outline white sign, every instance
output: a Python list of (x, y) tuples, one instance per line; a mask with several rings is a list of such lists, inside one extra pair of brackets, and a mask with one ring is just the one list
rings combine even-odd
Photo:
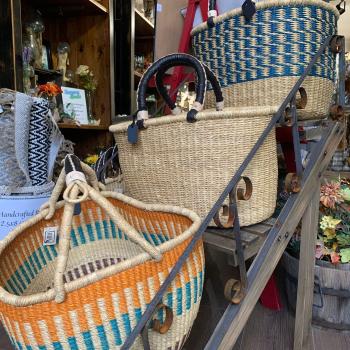
[(75, 120), (81, 124), (89, 124), (88, 121), (87, 107), (86, 103), (85, 90), (68, 87), (62, 87), (62, 92), (63, 90), (62, 97), (63, 107), (64, 113), (66, 113), (70, 118)]
[(27, 196), (0, 196), (0, 241), (11, 231), (19, 224), (37, 214), (41, 205), (48, 201), (50, 197), (49, 195), (44, 195), (40, 196), (33, 197)]

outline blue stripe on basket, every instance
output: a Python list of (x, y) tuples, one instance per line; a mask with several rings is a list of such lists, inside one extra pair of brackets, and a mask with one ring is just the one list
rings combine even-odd
[(172, 308), (173, 306), (173, 297), (172, 293), (168, 293), (167, 298), (166, 296), (167, 302), (167, 304), (169, 308)]
[(68, 339), (68, 343), (70, 347), (70, 350), (79, 350), (79, 348), (75, 337), (69, 337)]
[(4, 288), (7, 292), (11, 292), (17, 295), (19, 295), (18, 289), (15, 286), (14, 288), (14, 284), (9, 280), (6, 282), (6, 286)]
[(135, 308), (135, 315), (137, 323), (141, 318), (142, 316), (142, 312), (141, 308), (137, 308), (136, 310)]
[[(200, 32), (194, 35), (193, 39), (196, 56), (207, 64), (218, 76), (223, 87), (242, 82), (274, 77), (291, 76), (300, 76), (307, 63), (316, 52), (325, 38), (336, 33), (336, 19), (334, 14), (317, 6), (291, 6), (275, 7), (258, 11), (251, 22), (247, 24), (242, 21), (242, 16), (231, 17), (222, 22), (217, 24), (214, 28)], [(314, 67), (310, 75), (335, 80), (335, 58), (328, 49)], [(291, 14), (294, 10), (298, 11), (296, 17)], [(318, 30), (318, 24), (321, 20), (322, 24)], [(307, 13), (306, 9), (311, 10), (311, 15)], [(224, 45), (220, 44), (223, 38)], [(310, 25), (310, 30), (305, 24)], [(295, 49), (292, 44), (297, 45)]]
[(101, 231), (101, 227), (99, 222), (95, 222), (95, 227), (97, 234), (98, 240), (102, 240), (103, 238), (102, 232)]
[(28, 285), (30, 282), (30, 278), (29, 278), (27, 273), (23, 266), (23, 265), (19, 267), (19, 269), (22, 275), (27, 283)]
[(94, 242), (95, 240), (94, 233), (91, 225), (88, 225), (86, 226), (89, 237), (90, 242)]
[(98, 334), (100, 339), (101, 345), (101, 350), (109, 350), (109, 347), (107, 338), (105, 330), (103, 325), (101, 325), (96, 327), (97, 329)]
[(105, 234), (105, 238), (108, 239), (110, 238), (109, 226), (107, 222), (108, 221), (103, 220), (103, 225)]
[(116, 320), (111, 320), (110, 323), (113, 333), (115, 340), (115, 344), (117, 345), (121, 345), (122, 343), (122, 342), (118, 325)]
[(112, 232), (112, 236), (113, 238), (117, 238), (117, 233), (115, 225), (113, 221), (110, 221), (111, 228)]
[(82, 333), (85, 345), (89, 350), (94, 350), (95, 348), (92, 340), (90, 331), (87, 331)]
[(191, 307), (192, 298), (191, 291), (191, 282), (187, 282), (185, 286), (186, 294), (186, 310), (189, 310)]
[(194, 278), (194, 303), (197, 303), (198, 295), (198, 280), (196, 275)]
[(41, 271), (42, 267), (41, 263), (36, 252), (33, 252), (32, 256), (39, 270)]
[(39, 346), (39, 350), (47, 350), (47, 347), (45, 346)]
[(177, 306), (176, 315), (178, 315), (178, 316), (182, 314), (183, 310), (182, 309), (182, 288), (177, 288), (176, 290)]
[(22, 345), (20, 342), (16, 342), (18, 349), (23, 350), (23, 346)]
[(26, 350), (33, 350), (33, 349), (30, 345), (26, 345)]
[(27, 270), (29, 274), (31, 279), (33, 279), (35, 275), (35, 274), (32, 269), (32, 266), (34, 265), (29, 264), (28, 261), (24, 261), (24, 266), (25, 264), (26, 270)]
[(60, 342), (53, 342), (52, 344), (55, 350), (63, 350), (63, 348)]
[(123, 314), (122, 317), (124, 329), (125, 332), (128, 336), (131, 332), (131, 326), (129, 316), (128, 314)]
[[(84, 233), (84, 232), (81, 226), (80, 226), (77, 228), (81, 243), (82, 244), (86, 244), (86, 239)], [(91, 225), (89, 224), (86, 225), (88, 230), (91, 229)], [(79, 242), (78, 245), (80, 245)]]

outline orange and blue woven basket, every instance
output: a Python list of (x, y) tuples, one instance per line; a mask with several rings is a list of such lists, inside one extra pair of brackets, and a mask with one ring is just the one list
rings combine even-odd
[[(200, 218), (191, 211), (173, 206), (147, 205), (118, 193), (99, 191), (99, 184), (87, 166), (83, 167), (91, 186), (86, 181), (73, 166), (73, 170), (62, 173), (49, 202), (39, 214), (17, 227), (0, 245), (0, 317), (14, 347), (21, 350), (47, 349), (60, 350), (96, 350), (119, 349), (136, 324), (174, 265), (184, 251), (200, 224)], [(187, 337), (198, 311), (202, 293), (204, 273), (204, 260), (203, 243), (199, 242), (166, 293), (148, 331), (150, 349), (180, 349)], [(58, 242), (53, 242), (49, 245), (44, 245), (43, 233), (49, 231), (54, 232), (58, 229)], [(68, 179), (63, 201), (56, 202), (64, 186), (66, 174)], [(143, 348), (139, 338), (133, 348)], [(76, 160), (70, 155), (66, 162), (73, 164)]]

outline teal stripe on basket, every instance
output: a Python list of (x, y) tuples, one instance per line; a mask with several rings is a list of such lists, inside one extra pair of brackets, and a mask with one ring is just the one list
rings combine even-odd
[(93, 345), (91, 334), (89, 331), (82, 333), (85, 345), (87, 349), (91, 350), (95, 350), (94, 343)]
[(74, 247), (78, 246), (78, 243), (75, 230), (73, 228), (71, 231), (71, 238), (72, 246)]
[(47, 350), (47, 347), (42, 345), (37, 347), (40, 349), (38, 350)]
[(122, 342), (118, 325), (116, 320), (111, 320), (110, 323), (113, 333), (116, 345), (121, 345), (122, 343)]
[(129, 314), (123, 314), (122, 316), (123, 324), (126, 336), (127, 334), (128, 336), (131, 332), (131, 326), (129, 316)]
[(21, 343), (20, 342), (16, 342), (17, 346), (19, 350), (23, 350), (23, 347)]
[(103, 325), (101, 325), (96, 327), (97, 329), (98, 335), (101, 343), (101, 347), (98, 349), (105, 350), (109, 350), (109, 347), (107, 338), (105, 330)]
[(52, 261), (53, 259), (49, 250), (47, 246), (42, 246), (42, 248), (44, 251), (49, 261)]
[(105, 234), (105, 238), (108, 239), (110, 238), (109, 226), (106, 220), (104, 220), (102, 221), (103, 225)]
[(94, 224), (96, 232), (97, 232), (97, 239), (99, 240), (103, 240), (104, 237), (103, 237), (101, 229), (101, 226), (99, 222), (95, 222)]
[(27, 283), (28, 284), (29, 284), (31, 280), (28, 276), (27, 271), (24, 269), (23, 265), (19, 267), (19, 269), (22, 275)]
[(95, 238), (93, 230), (91, 225), (89, 223), (86, 228), (87, 228), (87, 230), (89, 237), (90, 242), (94, 242), (95, 240)]
[[(80, 240), (82, 245), (86, 244), (86, 240), (83, 230), (81, 226), (80, 226), (77, 228)], [(88, 224), (86, 225), (89, 230), (89, 226), (90, 226), (92, 225)], [(80, 245), (79, 243), (78, 245)]]
[(180, 316), (180, 314), (181, 316), (183, 311), (182, 306), (183, 297), (182, 294), (182, 288), (177, 288), (176, 290), (177, 306), (176, 315)]
[(197, 303), (198, 295), (198, 279), (196, 275), (194, 278), (194, 303)]
[(109, 221), (110, 225), (111, 225), (112, 235), (113, 238), (117, 238), (117, 233), (115, 225), (113, 221)]
[(52, 344), (54, 348), (54, 350), (63, 350), (63, 348), (60, 342), (53, 342)]
[(68, 339), (68, 343), (70, 347), (70, 350), (79, 350), (79, 348), (77, 344), (76, 338), (74, 337), (69, 337)]
[(39, 271), (41, 271), (42, 267), (41, 263), (38, 257), (36, 252), (34, 251), (32, 254), (32, 256), (37, 266)]
[(191, 307), (192, 299), (191, 301), (192, 297), (191, 299), (192, 295), (191, 292), (191, 282), (187, 282), (185, 286), (186, 296), (186, 310), (189, 310)]

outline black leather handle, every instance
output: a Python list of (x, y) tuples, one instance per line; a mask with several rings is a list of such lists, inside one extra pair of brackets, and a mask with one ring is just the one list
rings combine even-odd
[[(159, 93), (163, 98), (169, 107), (172, 111), (176, 111), (176, 104), (169, 95), (167, 90), (163, 83), (164, 79), (165, 72), (170, 68), (177, 65), (175, 61), (168, 65), (163, 65), (161, 69), (159, 69), (156, 75), (156, 86)], [(207, 78), (211, 84), (216, 98), (217, 110), (223, 110), (223, 101), (224, 101), (220, 84), (217, 78), (214, 74), (209, 68), (208, 66), (202, 63), (206, 73)]]
[(64, 163), (65, 171), (66, 175), (74, 171), (75, 172), (79, 172), (83, 173), (79, 158), (75, 155), (73, 154), (68, 154), (65, 158)]
[[(250, 21), (256, 12), (256, 9), (255, 2), (251, 0), (245, 0), (243, 4), (242, 5), (242, 15), (245, 17), (246, 21)], [(207, 24), (209, 28), (211, 28), (215, 26), (214, 19), (217, 15), (215, 10), (216, 8), (216, 0), (209, 0), (209, 8)], [(342, 2), (346, 0), (341, 0), (341, 2)], [(344, 12), (345, 10), (345, 4), (344, 6)]]
[(148, 116), (146, 102), (146, 90), (150, 80), (158, 71), (164, 67), (174, 66), (178, 66), (180, 65), (194, 68), (198, 81), (196, 92), (196, 98), (195, 103), (192, 108), (187, 114), (187, 121), (192, 122), (196, 120), (195, 116), (202, 108), (204, 101), (206, 90), (207, 79), (205, 70), (200, 61), (191, 55), (180, 53), (172, 54), (162, 57), (150, 66), (141, 79), (138, 87), (137, 96), (137, 109), (138, 107), (137, 118), (140, 122)]

